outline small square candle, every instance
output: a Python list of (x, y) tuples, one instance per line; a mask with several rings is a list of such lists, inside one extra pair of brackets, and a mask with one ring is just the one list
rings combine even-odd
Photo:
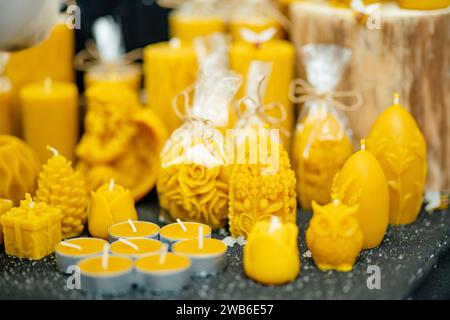
[(7, 199), (4, 199), (0, 198), (0, 244), (2, 244), (3, 240), (3, 228), (1, 222), (1, 216), (9, 211), (12, 207), (12, 201)]
[(21, 258), (28, 258), (34, 260), (39, 260), (54, 252), (55, 245), (61, 241), (61, 223), (62, 215), (59, 209), (49, 206), (42, 202), (34, 202), (28, 193), (25, 200), (21, 201), (20, 206), (12, 209), (1, 217), (1, 222), (3, 227), (5, 250), (8, 255), (12, 255)]

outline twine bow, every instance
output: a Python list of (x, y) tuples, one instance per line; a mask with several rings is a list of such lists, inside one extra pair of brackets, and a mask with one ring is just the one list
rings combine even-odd
[(101, 63), (122, 64), (128, 65), (142, 59), (143, 53), (142, 49), (138, 48), (128, 52), (121, 56), (120, 59), (112, 62), (103, 62), (98, 51), (98, 48), (93, 40), (88, 40), (85, 46), (86, 48), (78, 53), (77, 54), (74, 59), (74, 66), (76, 70), (81, 71), (86, 71), (96, 65)]
[[(290, 85), (289, 93), (289, 97), (292, 103), (298, 103), (305, 103), (304, 102), (317, 100), (331, 103), (338, 109), (345, 111), (354, 111), (358, 109), (362, 106), (363, 102), (363, 96), (358, 92), (354, 90), (343, 91), (325, 92), (319, 92), (311, 85), (303, 79), (298, 78), (293, 80)], [(339, 99), (354, 99), (354, 103), (345, 103)]]

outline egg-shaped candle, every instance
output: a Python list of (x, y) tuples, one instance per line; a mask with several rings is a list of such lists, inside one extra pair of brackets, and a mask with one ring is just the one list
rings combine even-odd
[(112, 243), (110, 247), (110, 252), (115, 255), (128, 257), (132, 259), (136, 259), (145, 255), (151, 254), (155, 254), (160, 253), (163, 248), (163, 244), (159, 241), (154, 239), (142, 238), (135, 238), (131, 239), (120, 239)]
[(134, 200), (129, 190), (115, 183), (112, 179), (109, 184), (105, 184), (95, 191), (91, 191), (91, 201), (88, 212), (88, 223), (89, 231), (92, 236), (107, 240), (109, 236), (108, 230), (113, 224), (131, 219), (132, 220), (137, 220), (138, 216), (135, 206)]
[(368, 150), (375, 156), (382, 167), (388, 183), (390, 204), (389, 213), (389, 223), (397, 225), (400, 224), (408, 224), (415, 221), (420, 211), (423, 200), (423, 196), (427, 170), (427, 152), (425, 139), (413, 117), (404, 107), (399, 104), (398, 95), (395, 95), (394, 104), (382, 112), (371, 129), (368, 138)]
[(76, 238), (63, 241), (56, 245), (55, 250), (55, 256), (57, 269), (61, 272), (66, 273), (69, 267), (77, 265), (77, 263), (83, 259), (97, 255), (101, 254), (104, 246), (107, 242), (102, 239), (83, 237), (79, 238)]
[(300, 260), (297, 243), (298, 239), (298, 227), (293, 223), (281, 223), (279, 219), (275, 216), (269, 221), (259, 221), (253, 228), (248, 237), (247, 242), (244, 248), (244, 270), (247, 276), (255, 280), (264, 284), (283, 284), (294, 280), (300, 272)]
[(383, 239), (387, 228), (389, 216), (389, 195), (387, 182), (382, 169), (375, 157), (365, 148), (365, 140), (361, 140), (361, 150), (352, 155), (347, 161), (340, 172), (335, 176), (332, 188), (332, 198), (338, 199), (345, 205), (352, 207), (358, 205), (357, 217), (364, 235), (363, 245), (363, 249), (373, 248), (379, 245)]
[(133, 221), (130, 219), (125, 222), (120, 222), (113, 225), (109, 228), (109, 241), (113, 242), (122, 238), (124, 239), (131, 238), (141, 237), (146, 238), (150, 238), (158, 240), (159, 236), (160, 227), (154, 223), (145, 221)]
[(199, 234), (198, 229), (201, 225), (203, 228), (203, 236), (206, 238), (211, 238), (212, 228), (206, 225), (194, 222), (182, 222), (178, 218), (177, 223), (173, 223), (165, 226), (161, 228), (160, 233), (160, 240), (165, 243), (169, 244), (169, 250), (173, 244), (179, 241), (193, 239), (197, 239)]

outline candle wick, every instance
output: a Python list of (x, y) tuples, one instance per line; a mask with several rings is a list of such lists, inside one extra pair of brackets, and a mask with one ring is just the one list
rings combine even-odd
[(177, 220), (176, 220), (179, 225), (180, 225), (184, 232), (187, 232), (187, 228), (186, 227), (183, 223), (178, 217)]
[(57, 156), (59, 155), (59, 151), (55, 148), (51, 146), (47, 146), (47, 151), (48, 149), (51, 153), (52, 151), (53, 156)]
[(334, 206), (338, 206), (340, 202), (341, 201), (337, 198), (334, 198), (333, 201)]
[(362, 150), (366, 150), (366, 141), (365, 139), (361, 139), (360, 143), (361, 149)]
[(168, 250), (168, 245), (165, 243), (163, 246), (162, 250), (159, 257), (159, 264), (165, 264), (166, 259)]
[(126, 239), (120, 238), (119, 241), (132, 248), (137, 251), (139, 250), (139, 247), (135, 244), (131, 242)]
[(111, 193), (114, 189), (115, 185), (115, 181), (114, 179), (110, 179), (109, 186), (109, 190)]
[(135, 232), (136, 234), (137, 230), (136, 227), (132, 220), (130, 219), (128, 219), (128, 222), (134, 234)]
[(179, 38), (175, 37), (176, 38), (171, 38), (169, 41), (169, 46), (173, 49), (179, 49), (181, 45), (181, 42)]
[(47, 94), (48, 93), (51, 91), (52, 85), (52, 81), (50, 77), (46, 77), (48, 78), (45, 78), (44, 83), (44, 90)]
[(399, 105), (400, 101), (400, 96), (398, 92), (395, 92), (393, 95), (393, 99), (394, 105)]
[(198, 231), (198, 245), (199, 249), (203, 249), (204, 247), (204, 243), (203, 230), (203, 226), (199, 226)]
[(280, 220), (278, 217), (273, 215), (271, 218), (269, 226), (269, 234), (273, 234), (276, 230), (280, 228), (281, 225)]
[(64, 241), (60, 243), (62, 244), (61, 245), (71, 248), (79, 250), (82, 250), (82, 247), (79, 245), (74, 244)]
[(101, 263), (102, 269), (106, 270), (108, 268), (109, 260), (109, 245), (107, 244), (106, 243), (103, 247), (102, 259)]

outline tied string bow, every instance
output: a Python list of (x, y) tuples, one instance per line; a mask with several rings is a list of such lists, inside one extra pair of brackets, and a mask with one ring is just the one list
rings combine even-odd
[[(290, 85), (289, 93), (289, 97), (292, 102), (297, 104), (306, 102), (311, 101), (320, 101), (327, 102), (331, 104), (337, 108), (343, 111), (354, 111), (358, 109), (362, 106), (363, 102), (363, 96), (358, 92), (354, 90), (341, 91), (327, 92), (319, 92), (311, 85), (303, 79), (298, 78), (293, 80)], [(352, 99), (355, 101), (347, 103), (340, 99)]]

